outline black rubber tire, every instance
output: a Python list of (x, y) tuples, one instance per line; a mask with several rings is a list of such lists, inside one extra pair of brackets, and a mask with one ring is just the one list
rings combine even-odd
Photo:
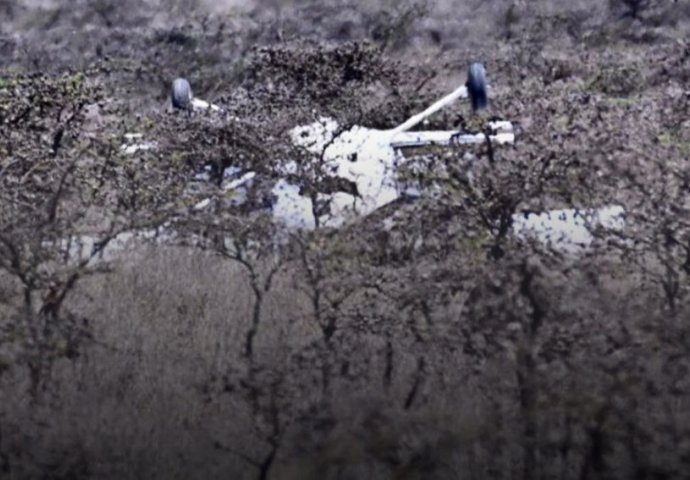
[(471, 102), (473, 111), (476, 112), (488, 108), (488, 101), (486, 77), (486, 73), (484, 65), (480, 63), (474, 63), (469, 67), (467, 82), (466, 84)]
[(172, 104), (174, 108), (185, 110), (190, 110), (191, 108), (192, 93), (190, 84), (185, 78), (178, 78), (173, 81), (171, 96)]

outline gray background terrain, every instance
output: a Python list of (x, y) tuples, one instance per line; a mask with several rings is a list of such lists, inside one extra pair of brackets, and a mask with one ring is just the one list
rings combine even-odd
[[(690, 204), (687, 199), (690, 182), (690, 3), (681, 1), (334, 1), (78, 0), (0, 1), (0, 479), (244, 478), (249, 479), (683, 479), (690, 470)], [(256, 212), (222, 207), (222, 194), (212, 181), (194, 188), (219, 198), (218, 209), (194, 214), (188, 179), (206, 165), (249, 167), (270, 175), (286, 157), (298, 160), (303, 188), (322, 188), (320, 172), (287, 139), (288, 129), (324, 114), (346, 123), (389, 129), (463, 82), (470, 62), (484, 61), (493, 89), (490, 116), (514, 122), (517, 143), (493, 152), (482, 145), (468, 149), (478, 157), (473, 184), (462, 173), (464, 150), (431, 151), (421, 179), (445, 184), (441, 197), (391, 206), (347, 228), (295, 234), (276, 252), (272, 227)], [(508, 235), (512, 214), (553, 208), (594, 207), (612, 203), (626, 207), (626, 228), (612, 238), (599, 231), (592, 250), (577, 257)], [(174, 220), (182, 233), (174, 246), (141, 241), (110, 262), (74, 263), (56, 239), (87, 232), (106, 242), (116, 230), (162, 224)], [(197, 96), (217, 103), (240, 120), (226, 122), (171, 113), (168, 88), (177, 76), (188, 77)], [(158, 139), (160, 151), (125, 157), (116, 153), (125, 133), (134, 130)], [(450, 129), (473, 121), (465, 103), (459, 103), (431, 119), (426, 128)], [(207, 240), (202, 244), (186, 242), (193, 232)]]

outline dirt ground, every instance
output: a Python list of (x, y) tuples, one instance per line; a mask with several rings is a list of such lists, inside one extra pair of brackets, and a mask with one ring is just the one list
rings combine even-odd
[[(0, 0), (0, 459), (1, 479), (245, 478), (250, 479), (685, 479), (690, 468), (690, 225), (690, 2), (669, 0), (313, 1), (111, 0)], [(316, 161), (287, 142), (288, 129), (327, 114), (342, 123), (389, 129), (465, 81), (468, 64), (483, 61), (492, 87), (489, 117), (513, 121), (516, 144), (491, 151), (485, 144), (467, 149), (478, 158), (471, 183), (462, 167), (466, 150), (431, 151), (419, 180), (443, 185), (443, 194), (413, 202), (399, 202), (345, 228), (296, 234), (278, 249), (272, 241), (275, 228), (253, 209), (232, 207), (213, 181), (191, 186), (190, 179), (205, 168), (247, 167), (270, 176), (288, 159), (296, 161), (303, 189), (326, 188)], [(583, 208), (621, 204), (626, 210), (624, 231), (595, 233), (592, 248), (577, 256), (509, 236), (513, 215), (553, 208)], [(173, 220), (180, 233), (177, 245), (137, 244), (115, 262), (74, 264), (56, 239), (87, 232), (106, 242), (118, 228), (158, 226)], [(216, 103), (240, 120), (216, 121), (171, 112), (169, 94), (173, 78), (188, 77), (196, 96)], [(158, 139), (160, 152), (124, 157), (114, 148), (133, 130)], [(467, 105), (460, 102), (430, 119), (425, 128), (453, 129), (473, 122)], [(211, 194), (219, 206), (201, 214), (188, 207)], [(260, 184), (248, 204), (264, 202)]]

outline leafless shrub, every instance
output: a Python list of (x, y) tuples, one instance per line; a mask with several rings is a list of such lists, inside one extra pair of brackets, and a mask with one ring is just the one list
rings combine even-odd
[(416, 22), (418, 22), (428, 14), (430, 9), (426, 2), (414, 2), (408, 3), (396, 4), (394, 11), (382, 10), (379, 14), (379, 18), (374, 19), (374, 25), (371, 32), (372, 39), (380, 44), (381, 48), (399, 48), (402, 42), (406, 41), (410, 34), (410, 27)]
[(640, 71), (634, 66), (612, 66), (601, 70), (591, 81), (589, 85), (591, 89), (600, 91), (609, 95), (614, 95), (623, 96), (632, 94), (641, 86), (644, 80)]
[[(88, 333), (88, 320), (63, 310), (64, 301), (81, 279), (101, 270), (90, 261), (99, 255), (117, 233), (136, 224), (149, 224), (168, 203), (161, 200), (160, 189), (156, 192), (144, 186), (146, 182), (136, 162), (119, 162), (119, 138), (95, 138), (84, 133), (89, 108), (93, 111), (101, 99), (101, 92), (82, 72), (53, 78), (40, 75), (4, 77), (0, 86), (0, 101), (2, 105), (0, 149), (3, 154), (2, 176), (3, 190), (0, 217), (3, 232), (0, 238), (2, 253), (1, 269), (16, 281), (22, 300), (20, 304), (6, 303), (8, 322), (3, 325), (7, 335), (24, 345), (21, 362), (30, 368), (34, 395), (50, 376), (50, 369), (56, 357), (78, 357), (77, 345)], [(93, 248), (81, 255), (80, 237), (84, 232), (94, 236)]]
[(625, 14), (630, 16), (635, 19), (639, 19), (642, 13), (646, 10), (651, 7), (654, 2), (651, 0), (614, 0), (609, 2), (611, 8), (623, 8), (626, 10)]
[[(516, 122), (517, 144), (431, 149), (408, 164), (410, 179), (438, 190), (427, 198), (398, 201), (342, 229), (297, 233), (274, 243), (277, 232), (261, 202), (267, 185), (256, 185), (244, 207), (228, 201), (215, 183), (189, 180), (209, 164), (221, 170), (235, 165), (275, 179), (282, 160), (293, 159), (299, 167), (291, 179), (312, 190), (324, 186), (320, 157), (288, 144), (287, 130), (324, 114), (334, 115), (345, 129), (353, 123), (388, 128), (440, 92), (436, 84), (454, 68), (440, 59), (427, 67), (402, 65), (368, 44), (315, 45), (303, 40), (255, 50), (226, 87), (211, 58), (223, 58), (224, 30), (213, 23), (175, 26), (131, 39), (132, 45), (157, 45), (158, 59), (145, 65), (104, 62), (103, 70), (64, 76), (5, 75), (0, 84), (0, 232), (0, 397), (0, 470), (16, 478), (196, 478), (516, 478), (681, 478), (687, 470), (688, 400), (687, 319), (689, 286), (687, 186), (688, 96), (683, 86), (688, 46), (680, 43), (649, 49), (629, 67), (618, 51), (566, 48), (567, 59), (544, 52), (542, 47), (584, 34), (575, 20), (546, 12), (525, 22), (526, 40), (484, 51), (496, 92), (490, 113)], [(514, 215), (560, 208), (595, 207), (611, 203), (625, 205), (626, 228), (617, 232), (595, 231), (590, 249), (574, 254), (511, 234)], [(171, 115), (152, 109), (127, 109), (176, 76), (197, 47), (218, 36), (217, 52), (199, 61), (202, 93), (218, 91), (226, 115)], [(118, 270), (71, 262), (58, 240), (89, 231), (97, 237), (96, 254), (120, 229), (165, 223), (177, 231), (178, 246), (140, 245), (142, 255), (126, 255)], [(160, 149), (124, 157), (118, 153), (123, 133), (134, 130), (157, 140)], [(460, 105), (430, 124), (443, 129), (465, 109)], [(189, 208), (206, 196), (218, 201), (206, 211)], [(461, 118), (461, 124), (483, 129), (477, 119)], [(99, 83), (115, 86), (105, 98)], [(477, 53), (461, 50), (453, 54), (463, 58)]]

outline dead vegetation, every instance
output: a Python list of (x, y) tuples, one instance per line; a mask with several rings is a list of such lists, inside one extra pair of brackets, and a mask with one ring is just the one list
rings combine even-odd
[[(460, 48), (447, 34), (453, 25), (439, 19), (444, 7), (411, 2), (396, 9), (298, 2), (251, 10), (242, 17), (210, 17), (186, 2), (174, 2), (168, 13), (190, 9), (184, 23), (167, 20), (154, 28), (124, 27), (121, 17), (160, 18), (152, 2), (133, 10), (113, 10), (107, 2), (85, 2), (83, 11), (58, 10), (55, 23), (4, 43), (0, 96), (0, 477), (13, 479), (168, 478), (342, 479), (353, 478), (497, 479), (682, 478), (689, 464), (688, 303), (690, 265), (688, 44), (674, 40), (686, 24), (655, 24), (644, 10), (630, 16), (654, 36), (630, 38), (616, 31), (629, 17), (584, 15), (578, 2), (558, 11), (515, 2), (509, 29)], [(516, 122), (519, 142), (503, 149), (475, 146), (470, 182), (464, 148), (438, 151), (426, 158), (420, 180), (444, 186), (436, 197), (391, 205), (343, 229), (294, 234), (280, 245), (264, 208), (266, 186), (257, 182), (244, 206), (230, 203), (213, 180), (190, 188), (191, 178), (209, 164), (217, 171), (240, 164), (273, 178), (286, 157), (301, 165), (294, 177), (307, 189), (327, 188), (319, 161), (289, 143), (288, 129), (326, 113), (346, 124), (391, 127), (443, 91), (478, 55), (485, 59), (495, 90), (491, 114)], [(512, 214), (556, 208), (612, 204), (626, 205), (626, 229), (613, 237), (597, 231), (593, 249), (579, 258), (509, 235)], [(213, 96), (235, 120), (170, 114), (161, 108), (168, 84), (186, 68), (197, 93)], [(79, 39), (57, 57), (49, 75), (29, 73), (49, 60), (32, 34), (57, 35), (75, 21), (104, 30), (100, 51), (78, 58)], [(176, 245), (137, 242), (116, 262), (90, 262), (120, 230), (165, 225), (177, 228)], [(118, 151), (125, 132), (140, 131), (158, 140), (161, 148), (125, 157)], [(65, 240), (87, 232), (96, 239), (86, 258), (76, 262)], [(429, 128), (465, 121), (468, 109), (463, 104), (433, 119)], [(1, 14), (17, 21), (31, 9), (11, 1)], [(476, 3), (487, 25), (505, 28), (504, 19)], [(211, 210), (198, 212), (190, 206), (207, 195), (218, 201)], [(301, 21), (326, 11), (326, 19), (311, 30)], [(490, 2), (503, 13), (508, 3)]]

